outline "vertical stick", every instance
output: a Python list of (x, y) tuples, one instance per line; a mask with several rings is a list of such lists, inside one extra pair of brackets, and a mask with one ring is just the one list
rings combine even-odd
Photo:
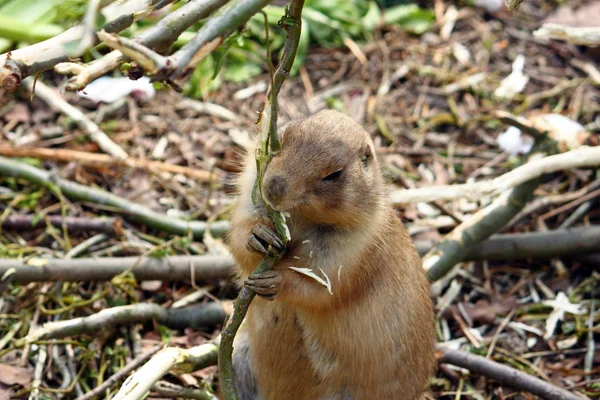
[[(257, 150), (256, 158), (257, 162), (257, 180), (255, 186), (255, 196), (262, 195), (262, 177), (267, 164), (270, 160), (272, 152), (279, 150), (281, 146), (277, 133), (277, 96), (283, 83), (289, 74), (294, 61), (300, 38), (301, 26), (301, 16), (304, 0), (292, 0), (278, 24), (286, 30), (286, 40), (282, 58), (272, 78), (270, 90), (261, 117), (260, 145)], [(219, 378), (222, 396), (224, 400), (238, 400), (233, 377), (233, 371), (232, 358), (234, 337), (238, 330), (255, 295), (252, 291), (243, 286), (238, 297), (234, 303), (234, 311), (226, 322), (222, 335), (219, 351)], [(285, 245), (290, 240), (289, 233), (283, 215), (273, 210), (263, 200), (269, 216), (273, 221), (276, 232)], [(256, 268), (254, 272), (263, 272), (272, 269), (282, 255), (276, 258), (264, 257)]]

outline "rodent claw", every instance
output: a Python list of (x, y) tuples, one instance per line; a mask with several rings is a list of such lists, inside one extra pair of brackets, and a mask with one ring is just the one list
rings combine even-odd
[(268, 300), (273, 300), (279, 292), (281, 288), (282, 278), (281, 273), (274, 270), (264, 272), (251, 274), (244, 284), (247, 288), (253, 291), (258, 295)]
[(253, 227), (248, 240), (248, 248), (250, 249), (267, 255), (273, 257), (277, 256), (284, 248), (283, 244), (274, 232), (268, 226), (259, 223)]
[(267, 249), (264, 247), (262, 243), (254, 234), (250, 234), (248, 240), (247, 246), (250, 250), (261, 253), (266, 255), (270, 255)]

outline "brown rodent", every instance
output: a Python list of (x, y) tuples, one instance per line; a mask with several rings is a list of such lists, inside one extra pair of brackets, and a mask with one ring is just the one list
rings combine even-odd
[[(373, 144), (368, 133), (345, 114), (328, 110), (286, 125), (281, 130), (282, 148), (267, 166), (263, 181), (264, 196), (274, 209), (286, 213), (291, 237), (284, 256), (272, 272), (249, 277), (266, 252), (273, 252), (280, 244), (272, 232), (262, 204), (256, 207), (251, 203), (256, 171), (253, 148), (249, 151), (239, 183), (239, 198), (232, 211), (229, 246), (237, 262), (240, 279), (261, 296), (253, 301), (235, 343), (234, 362), (236, 385), (240, 399), (283, 400), (359, 400), (374, 399), (413, 400), (422, 395), (434, 364), (434, 335), (433, 312), (428, 283), (418, 255), (405, 229), (388, 201)], [(333, 294), (315, 280), (288, 268), (310, 268), (318, 275), (327, 274)]]

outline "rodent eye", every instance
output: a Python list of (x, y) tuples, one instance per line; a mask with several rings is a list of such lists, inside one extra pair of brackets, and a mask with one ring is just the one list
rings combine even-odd
[(323, 178), (321, 179), (324, 181), (336, 181), (341, 175), (343, 171), (343, 169), (338, 170), (330, 174)]

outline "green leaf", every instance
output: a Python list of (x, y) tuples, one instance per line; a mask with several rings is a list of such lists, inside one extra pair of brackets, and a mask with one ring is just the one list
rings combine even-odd
[(16, 41), (24, 41), (34, 43), (51, 38), (63, 32), (64, 30), (61, 26), (50, 24), (40, 24), (38, 23), (28, 24), (18, 19), (12, 18), (4, 15), (0, 15), (0, 37)]
[(372, 1), (369, 4), (369, 8), (366, 14), (362, 18), (362, 23), (363, 27), (367, 30), (373, 30), (382, 19), (382, 14), (376, 2)]
[(247, 62), (236, 62), (234, 63), (228, 63), (226, 68), (223, 72), (223, 76), (225, 80), (238, 83), (243, 82), (247, 82), (250, 78), (254, 77), (263, 73), (263, 68), (255, 63)]
[(398, 25), (406, 31), (416, 34), (421, 34), (432, 28), (435, 18), (435, 13), (431, 10), (422, 9), (413, 3), (408, 5), (402, 5), (390, 8), (386, 10), (383, 18), (386, 25)]

